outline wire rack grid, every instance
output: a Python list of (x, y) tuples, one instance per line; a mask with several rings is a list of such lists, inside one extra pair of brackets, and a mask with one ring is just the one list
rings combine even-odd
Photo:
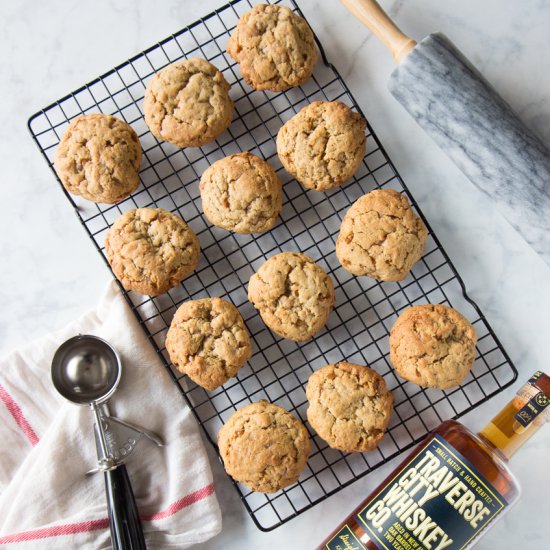
[[(226, 42), (239, 17), (253, 6), (249, 0), (236, 0), (197, 21), (45, 108), (29, 119), (29, 129), (52, 170), (55, 149), (70, 120), (83, 113), (100, 112), (114, 115), (131, 124), (140, 137), (143, 153), (140, 188), (131, 196), (116, 205), (98, 205), (70, 195), (60, 186), (105, 262), (104, 236), (115, 219), (130, 208), (156, 206), (178, 213), (200, 237), (202, 255), (196, 271), (170, 292), (154, 299), (121, 289), (150, 341), (214, 447), (219, 428), (236, 409), (260, 398), (279, 404), (299, 417), (308, 427), (313, 447), (305, 470), (297, 483), (271, 496), (250, 491), (245, 485), (234, 484), (255, 524), (262, 530), (272, 530), (413, 446), (441, 421), (465, 414), (512, 383), (518, 373), (478, 307), (466, 294), (462, 281), (430, 228), (424, 256), (401, 283), (381, 283), (367, 277), (354, 277), (341, 267), (335, 255), (335, 242), (344, 212), (357, 198), (375, 188), (392, 188), (406, 194), (420, 216), (426, 221), (369, 124), (367, 131), (367, 153), (354, 178), (338, 189), (322, 193), (305, 190), (283, 170), (276, 154), (275, 137), (282, 124), (313, 100), (339, 100), (362, 112), (334, 66), (329, 63), (317, 38), (323, 62), (318, 63), (312, 78), (303, 86), (281, 93), (254, 91), (241, 80), (238, 68), (225, 51)], [(231, 127), (214, 142), (200, 148), (179, 149), (152, 136), (143, 120), (142, 102), (147, 81), (157, 71), (180, 58), (200, 56), (218, 66), (230, 84), (236, 112)], [(369, 365), (383, 375), (395, 398), (395, 409), (389, 428), (377, 450), (367, 453), (346, 454), (329, 448), (307, 424), (304, 386), (310, 374), (323, 365), (343, 360)], [(471, 320), (478, 335), (477, 357), (471, 374), (460, 387), (447, 391), (421, 388), (397, 378), (389, 362), (388, 332), (396, 318), (406, 307), (422, 303), (440, 303), (453, 306)], [(237, 376), (212, 393), (204, 390), (172, 368), (163, 341), (176, 308), (184, 301), (209, 296), (225, 297), (239, 308), (253, 340), (254, 355)], [(281, 251), (299, 251), (309, 255), (327, 271), (335, 283), (336, 304), (325, 329), (310, 341), (301, 344), (280, 338), (268, 330), (247, 298), (247, 280), (266, 259)], [(269, 161), (283, 182), (284, 196), (280, 220), (270, 232), (257, 235), (237, 235), (210, 225), (202, 214), (198, 184), (201, 173), (213, 162), (230, 154), (247, 150)], [(288, 6), (303, 16), (293, 0), (270, 2)]]

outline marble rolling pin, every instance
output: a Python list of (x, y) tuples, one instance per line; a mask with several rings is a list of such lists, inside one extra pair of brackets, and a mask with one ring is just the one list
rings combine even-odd
[(445, 36), (439, 33), (431, 34), (418, 44), (399, 30), (374, 0), (340, 0), (385, 45), (399, 65), (390, 76), (389, 90), (439, 146), (476, 186), (492, 198), (501, 212), (550, 266), (550, 153), (542, 143), (521, 121), (508, 105), (476, 69)]

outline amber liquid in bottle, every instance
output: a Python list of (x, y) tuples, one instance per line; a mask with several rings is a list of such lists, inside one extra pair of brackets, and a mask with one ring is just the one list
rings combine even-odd
[[(519, 497), (521, 489), (507, 465), (508, 460), (550, 417), (550, 405), (525, 426), (517, 420), (517, 415), (525, 410), (533, 416), (533, 411), (529, 409), (531, 402), (536, 408), (535, 397), (539, 394), (538, 402), (548, 402), (550, 395), (550, 377), (539, 372), (526, 384), (520, 390), (514, 399), (478, 434), (473, 433), (457, 421), (449, 420), (442, 423), (422, 441), (392, 473), (318, 546), (318, 550), (357, 549), (379, 550), (381, 548), (407, 548), (407, 542), (392, 544), (373, 540), (373, 535), (358, 521), (357, 516), (369, 506), (383, 490), (388, 488), (397, 477), (419, 454), (434, 437), (438, 436), (453, 449), (459, 452), (506, 502), (508, 506), (514, 503)], [(433, 550), (446, 543), (441, 535), (432, 541), (410, 546), (417, 549), (428, 548)], [(485, 528), (466, 544), (441, 546), (450, 550), (457, 548), (470, 548), (484, 532)], [(494, 523), (492, 517), (487, 525)]]

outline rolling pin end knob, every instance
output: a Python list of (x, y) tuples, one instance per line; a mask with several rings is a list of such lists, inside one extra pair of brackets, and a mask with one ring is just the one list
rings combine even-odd
[(400, 64), (416, 46), (417, 42), (414, 40), (409, 38), (406, 42), (401, 43), (398, 48), (395, 49), (392, 53), (393, 57), (398, 64)]

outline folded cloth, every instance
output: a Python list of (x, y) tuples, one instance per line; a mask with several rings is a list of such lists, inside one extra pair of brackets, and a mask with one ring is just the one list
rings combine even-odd
[(158, 447), (143, 437), (126, 463), (141, 519), (148, 549), (185, 548), (206, 540), (221, 530), (221, 516), (213, 485), (212, 474), (195, 419), (161, 363), (116, 285), (112, 282), (97, 308), (63, 330), (31, 344), (0, 361), (0, 547), (31, 549), (105, 549), (111, 547), (103, 474), (85, 476), (85, 472), (97, 466), (92, 414), (89, 408), (69, 403), (57, 394), (50, 380), (50, 366), (55, 351), (62, 342), (78, 334), (92, 334), (107, 340), (121, 356), (123, 370), (119, 387), (109, 402), (110, 414), (128, 422), (155, 432), (165, 441), (165, 447)]

